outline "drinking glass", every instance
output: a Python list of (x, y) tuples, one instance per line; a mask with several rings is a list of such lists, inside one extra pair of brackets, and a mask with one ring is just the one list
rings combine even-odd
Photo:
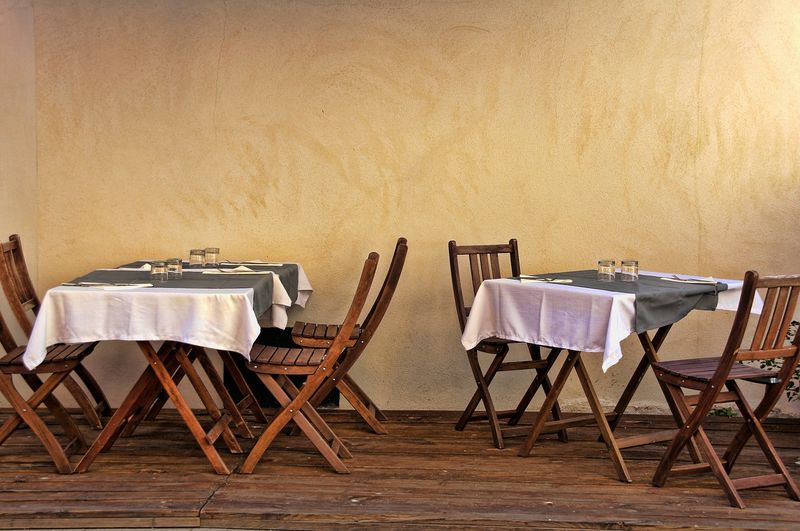
[(168, 277), (167, 267), (165, 261), (152, 261), (151, 264), (150, 279), (157, 282), (166, 281)]
[(615, 260), (599, 260), (597, 263), (597, 279), (601, 281), (613, 281), (615, 278), (615, 269), (616, 265)]
[(638, 265), (638, 260), (621, 260), (621, 281), (634, 281), (638, 280), (638, 274), (639, 270)]
[(205, 262), (205, 249), (191, 249), (189, 257), (189, 268), (202, 268)]
[(179, 258), (171, 258), (166, 261), (168, 279), (182, 279), (182, 260)]
[(204, 264), (210, 266), (216, 267), (219, 263), (219, 248), (212, 247), (208, 247), (204, 249), (205, 253), (205, 257)]

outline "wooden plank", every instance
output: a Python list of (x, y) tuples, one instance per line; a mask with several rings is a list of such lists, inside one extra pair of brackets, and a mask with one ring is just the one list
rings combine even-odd
[[(485, 425), (469, 424), (462, 433), (452, 429), (459, 413), (438, 411), (390, 412), (389, 435), (374, 436), (354, 412), (321, 410), (321, 414), (352, 451), (349, 477), (335, 474), (306, 438), (280, 435), (264, 456), (263, 473), (216, 475), (179, 416), (173, 409), (165, 409), (156, 421), (143, 421), (134, 437), (119, 440), (109, 452), (100, 454), (87, 474), (55, 475), (51, 461), (28, 429), (17, 430), (0, 449), (0, 528), (141, 527), (340, 529), (374, 527), (434, 529), (487, 528), (665, 528), (700, 527), (724, 529), (793, 529), (800, 520), (800, 504), (789, 499), (781, 487), (743, 491), (747, 510), (731, 510), (717, 482), (711, 477), (671, 477), (664, 488), (653, 488), (649, 482), (665, 445), (657, 444), (623, 451), (633, 484), (620, 483), (593, 426), (572, 428), (569, 443), (558, 442), (554, 435), (539, 438), (531, 458), (517, 458), (518, 442), (505, 451), (494, 448)], [(795, 477), (800, 468), (800, 420), (782, 418), (768, 421), (765, 428)], [(626, 414), (616, 430), (618, 436), (645, 435), (673, 427), (672, 417)], [(744, 476), (770, 473), (756, 444), (750, 444), (743, 450), (734, 470)], [(708, 435), (723, 448), (743, 419), (708, 418)], [(233, 469), (244, 457), (227, 456)], [(46, 412), (42, 414), (48, 426), (59, 426)], [(211, 421), (205, 412), (196, 412), (204, 424)], [(522, 420), (530, 423), (536, 416), (528, 412)], [(565, 413), (565, 419), (577, 419), (581, 414)], [(7, 418), (8, 409), (0, 411), (0, 419)], [(89, 429), (82, 418), (80, 428)], [(260, 431), (264, 424), (253, 424)]]

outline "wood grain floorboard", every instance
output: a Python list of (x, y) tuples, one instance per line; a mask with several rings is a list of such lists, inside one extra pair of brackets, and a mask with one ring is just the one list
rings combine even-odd
[[(747, 529), (798, 529), (800, 503), (789, 500), (782, 488), (744, 491), (747, 510), (731, 509), (714, 479), (709, 476), (674, 478), (663, 488), (654, 488), (649, 482), (665, 444), (623, 450), (634, 483), (619, 483), (605, 448), (591, 427), (570, 430), (570, 443), (560, 443), (552, 435), (537, 444), (529, 458), (516, 456), (521, 439), (511, 439), (506, 450), (493, 449), (487, 426), (471, 425), (462, 433), (453, 430), (457, 412), (389, 412), (389, 436), (373, 435), (349, 412), (322, 412), (355, 456), (346, 462), (352, 473), (343, 476), (333, 472), (304, 436), (280, 436), (251, 475), (216, 475), (174, 411), (165, 411), (160, 420), (143, 424), (133, 437), (120, 440), (111, 451), (100, 455), (86, 475), (58, 475), (45, 452), (27, 429), (18, 430), (0, 449), (0, 528), (122, 528), (341, 529), (587, 528), (610, 529), (689, 528)], [(770, 436), (796, 479), (800, 479), (800, 420), (778, 419), (768, 422)], [(619, 431), (637, 435), (670, 427), (670, 418), (656, 416), (627, 416)], [(749, 444), (736, 467), (739, 474), (768, 472), (759, 450)], [(709, 433), (721, 445), (737, 427), (739, 419), (712, 418)], [(244, 459), (219, 447), (224, 460), (233, 471)]]

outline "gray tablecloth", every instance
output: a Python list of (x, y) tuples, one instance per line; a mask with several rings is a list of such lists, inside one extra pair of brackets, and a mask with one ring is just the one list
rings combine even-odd
[[(273, 295), (273, 275), (229, 275), (205, 274), (198, 272), (184, 271), (183, 278), (157, 282), (151, 280), (149, 271), (98, 270), (72, 280), (69, 284), (80, 284), (84, 282), (117, 284), (128, 283), (151, 283), (157, 288), (200, 289), (227, 289), (252, 288), (254, 292), (253, 308), (257, 316), (262, 314), (272, 305)], [(295, 282), (295, 294), (297, 288)]]
[(654, 276), (640, 275), (638, 280), (633, 282), (623, 282), (618, 278), (613, 281), (599, 281), (595, 270), (576, 271), (541, 274), (536, 277), (571, 279), (570, 285), (616, 292), (635, 294), (635, 331), (639, 333), (677, 322), (694, 309), (714, 310), (717, 305), (717, 293), (728, 289), (725, 283), (707, 284), (697, 284), (666, 281)]
[[(278, 275), (292, 302), (296, 302), (298, 294), (298, 285), (299, 269), (297, 264), (269, 265), (246, 263), (248, 264), (231, 264), (221, 263), (219, 267), (226, 268), (233, 268), (239, 265), (243, 265), (255, 271), (270, 271)], [(149, 262), (142, 261), (138, 261), (119, 267), (134, 268), (138, 268)], [(188, 262), (183, 262), (184, 273), (193, 271), (188, 267)]]

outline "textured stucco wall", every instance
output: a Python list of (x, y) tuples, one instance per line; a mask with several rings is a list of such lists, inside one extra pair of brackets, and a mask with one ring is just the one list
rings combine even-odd
[[(380, 333), (353, 373), (378, 403), (387, 408), (462, 408), (473, 388), (452, 306), (446, 250), (448, 239), (478, 243), (520, 239), (525, 272), (590, 267), (598, 257), (637, 257), (644, 268), (740, 277), (748, 267), (771, 273), (796, 271), (799, 246), (796, 239), (800, 173), (800, 7), (794, 1), (711, 1), (328, 2), (35, 0), (40, 282), (43, 289), (89, 269), (137, 258), (186, 254), (191, 246), (220, 245), (225, 258), (293, 259), (303, 263), (316, 290), (302, 318), (328, 320), (341, 317), (364, 255), (375, 248), (388, 260), (396, 236), (408, 236), (411, 250), (402, 282)], [(714, 328), (728, 324), (731, 315), (697, 314), (677, 326), (664, 352), (697, 354), (720, 342)], [(603, 399), (615, 400), (633, 365), (638, 344), (628, 341), (625, 360), (597, 380)], [(520, 394), (526, 380), (503, 375), (505, 385), (497, 386), (498, 402)], [(638, 403), (661, 402), (651, 379)], [(117, 364), (106, 376), (123, 380), (126, 366)], [(599, 374), (599, 356), (588, 364)]]
[[(21, 234), (26, 257), (30, 264), (31, 272), (35, 279), (37, 273), (36, 144), (35, 73), (34, 40), (34, 18), (31, 0), (0, 0), (0, 238), (5, 241), (11, 233)], [(0, 312), (20, 343), (24, 343), (24, 337), (9, 310), (4, 297), (0, 296)]]

